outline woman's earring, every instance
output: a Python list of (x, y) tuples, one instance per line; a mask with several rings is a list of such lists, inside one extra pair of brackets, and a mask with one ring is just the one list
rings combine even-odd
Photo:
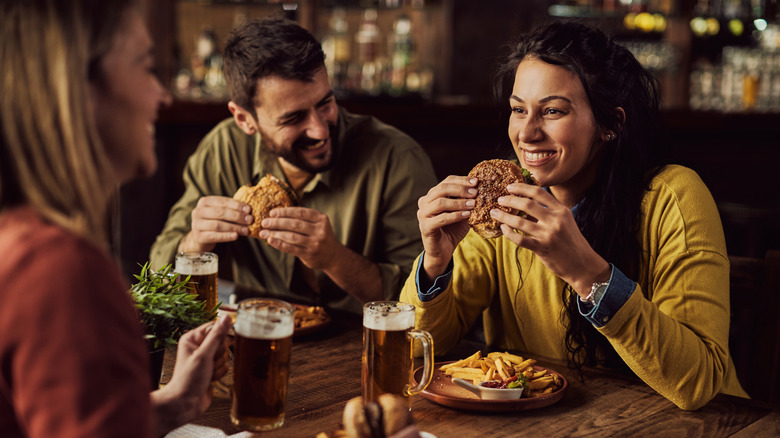
[(610, 132), (610, 133), (607, 134), (605, 138), (606, 138), (606, 141), (611, 141), (615, 139), (616, 138), (616, 134)]

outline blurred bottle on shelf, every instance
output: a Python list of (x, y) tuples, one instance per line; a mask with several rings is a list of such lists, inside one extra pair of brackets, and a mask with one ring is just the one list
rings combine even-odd
[[(717, 47), (717, 56), (699, 57), (693, 66), (690, 78), (689, 104), (692, 109), (732, 112), (780, 112), (780, 41), (774, 42), (773, 29), (777, 20), (774, 10), (775, 0), (723, 0), (719, 1), (697, 0), (691, 27), (694, 36), (701, 40), (717, 36), (717, 40), (712, 40), (710, 47)], [(720, 28), (702, 25), (705, 16), (708, 23), (717, 22), (721, 24)]]
[(751, 110), (756, 108), (759, 100), (760, 74), (759, 65), (764, 63), (760, 63), (760, 51), (752, 50), (745, 55), (743, 80), (742, 81), (742, 107), (746, 110)]
[(414, 78), (416, 74), (413, 68), (415, 61), (415, 49), (414, 42), (411, 35), (411, 28), (412, 24), (410, 19), (407, 15), (401, 14), (395, 21), (393, 28), (393, 33), (389, 40), (389, 51), (391, 54), (391, 64), (389, 93), (392, 95), (400, 95), (410, 91), (418, 91), (419, 81)]
[(676, 72), (679, 66), (680, 55), (678, 49), (671, 44), (661, 41), (621, 41), (620, 44), (627, 48), (634, 56), (641, 65), (652, 72)]
[(182, 68), (175, 77), (174, 89), (177, 95), (189, 98), (202, 99), (223, 99), (228, 95), (222, 69), (223, 65), (223, 57), (217, 45), (215, 32), (209, 29), (205, 29), (196, 36), (195, 51), (190, 58), (189, 68)]
[(377, 9), (369, 8), (363, 12), (361, 23), (355, 36), (355, 40), (357, 44), (358, 55), (357, 59), (360, 70), (359, 89), (363, 92), (372, 95), (378, 95), (381, 90), (381, 85), (384, 67), (384, 60), (379, 52), (382, 36), (377, 21)]
[(442, 12), (441, 5), (430, 6), (423, 1), (405, 0), (321, 0), (320, 6), (325, 13), (315, 16), (314, 28), (324, 29), (319, 38), (326, 56), (325, 61), (331, 83), (337, 98), (344, 99), (378, 98), (384, 100), (432, 99), (436, 63), (440, 60), (434, 42), (439, 39), (438, 26)]
[(348, 23), (346, 17), (346, 12), (341, 6), (333, 9), (329, 23), (329, 29), (327, 34), (322, 41), (322, 47), (326, 57), (325, 62), (331, 84), (337, 97), (341, 97), (346, 94), (348, 87), (348, 71), (351, 58), (351, 43), (348, 32)]
[(780, 112), (780, 50), (731, 46), (723, 47), (722, 61), (718, 64), (703, 63), (694, 67), (690, 78), (691, 90), (689, 102), (692, 109), (726, 112)]

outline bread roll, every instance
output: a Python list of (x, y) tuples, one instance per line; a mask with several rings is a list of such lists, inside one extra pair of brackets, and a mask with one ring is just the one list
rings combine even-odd
[(253, 223), (249, 225), (250, 237), (259, 238), (259, 233), (262, 228), (261, 223), (264, 218), (268, 217), (269, 212), (273, 209), (279, 207), (298, 206), (298, 200), (293, 191), (282, 181), (269, 174), (260, 179), (257, 185), (253, 186), (249, 184), (240, 187), (234, 195), (233, 198), (246, 203), (250, 205), (254, 219)]
[(348, 401), (343, 412), (343, 425), (347, 438), (387, 438), (400, 431), (411, 424), (413, 420), (409, 407), (408, 400), (400, 396), (389, 394), (382, 394), (375, 403), (369, 403), (364, 405), (362, 397), (357, 397)]

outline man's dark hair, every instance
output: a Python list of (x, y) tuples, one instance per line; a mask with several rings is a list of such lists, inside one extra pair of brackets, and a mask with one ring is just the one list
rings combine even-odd
[(282, 18), (273, 17), (268, 19), (250, 21), (233, 30), (226, 43), (224, 58), (224, 73), (229, 90), (231, 100), (241, 107), (254, 114), (256, 92), (258, 79), (274, 75), (288, 80), (312, 81), (315, 74), (319, 69), (324, 67), (324, 54), (320, 44), (311, 33), (293, 21)]

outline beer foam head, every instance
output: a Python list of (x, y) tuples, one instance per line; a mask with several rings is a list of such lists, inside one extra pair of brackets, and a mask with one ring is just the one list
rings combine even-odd
[(239, 303), (234, 329), (237, 334), (247, 338), (262, 339), (280, 339), (292, 336), (294, 329), (294, 310), (292, 306), (284, 302), (277, 300), (251, 299)]
[(175, 271), (180, 274), (185, 275), (206, 275), (213, 274), (218, 272), (218, 258), (216, 254), (207, 252), (190, 252), (186, 253), (179, 253), (176, 257)]
[(413, 305), (399, 302), (373, 302), (365, 305), (363, 323), (364, 327), (375, 330), (396, 331), (409, 329), (414, 327), (415, 319), (415, 311)]

